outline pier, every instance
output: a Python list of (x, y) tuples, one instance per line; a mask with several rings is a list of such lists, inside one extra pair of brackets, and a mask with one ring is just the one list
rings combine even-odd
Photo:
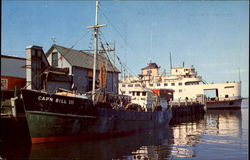
[(181, 124), (181, 121), (179, 121), (185, 117), (188, 118), (194, 118), (202, 116), (206, 113), (206, 107), (204, 101), (196, 101), (188, 100), (182, 101), (178, 100), (180, 101), (170, 101), (169, 104), (172, 110), (173, 117), (171, 121), (171, 123), (175, 123), (180, 122)]

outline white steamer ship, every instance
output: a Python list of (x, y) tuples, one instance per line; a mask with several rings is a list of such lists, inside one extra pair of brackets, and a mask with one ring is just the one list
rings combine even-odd
[(200, 75), (199, 77), (193, 66), (189, 67), (171, 67), (171, 75), (159, 75), (159, 66), (155, 63), (149, 63), (147, 66), (141, 69), (141, 74), (137, 77), (124, 77), (120, 81), (119, 86), (119, 90), (120, 94), (131, 95), (134, 88), (139, 87), (144, 87), (152, 89), (174, 89), (173, 101), (196, 101), (198, 97), (206, 97), (206, 103), (207, 109), (241, 109), (241, 82), (210, 83), (209, 84), (204, 81)]

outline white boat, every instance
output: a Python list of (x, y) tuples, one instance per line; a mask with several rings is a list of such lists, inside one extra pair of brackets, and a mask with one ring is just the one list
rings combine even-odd
[(166, 89), (162, 89), (152, 90), (147, 88), (139, 87), (135, 87), (129, 91), (131, 91), (131, 102), (126, 106), (133, 106), (141, 108), (143, 111), (150, 112), (158, 110), (165, 110), (169, 108), (170, 107), (168, 104), (169, 101), (172, 93), (172, 90)]
[(146, 87), (152, 89), (173, 89), (174, 91), (173, 97), (173, 101), (196, 101), (200, 97), (205, 97), (206, 105), (207, 109), (241, 109), (241, 82), (237, 82), (211, 83), (207, 83), (203, 80), (201, 76), (198, 75), (193, 66), (189, 67), (171, 67), (171, 75), (159, 75), (159, 66), (155, 63), (149, 63), (148, 66), (141, 69), (141, 74), (137, 77), (123, 77), (119, 84), (119, 92), (122, 94), (130, 95), (132, 94), (131, 90), (135, 87), (141, 87), (139, 86)]

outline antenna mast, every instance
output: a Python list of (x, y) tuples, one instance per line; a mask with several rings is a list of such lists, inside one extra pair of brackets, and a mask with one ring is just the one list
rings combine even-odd
[(239, 80), (241, 83), (241, 78), (240, 71), (240, 67), (239, 69)]
[(104, 24), (105, 25), (98, 25), (98, 11), (99, 3), (100, 2), (96, 1), (96, 10), (95, 21), (95, 25), (93, 26), (85, 27), (88, 29), (90, 28), (94, 28), (94, 39), (95, 43), (93, 44), (95, 44), (94, 51), (94, 55), (93, 70), (93, 75), (92, 90), (92, 96), (93, 104), (95, 104), (95, 89), (96, 73), (96, 59), (98, 52), (98, 32), (100, 27), (108, 26)]
[(170, 53), (170, 72), (171, 74), (172, 64), (171, 51)]

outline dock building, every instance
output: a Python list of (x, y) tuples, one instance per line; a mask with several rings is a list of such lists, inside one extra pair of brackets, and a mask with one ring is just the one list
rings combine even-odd
[(15, 91), (17, 92), (20, 88), (24, 87), (26, 83), (26, 71), (24, 67), (25, 65), (26, 59), (24, 58), (12, 56), (5, 55), (1, 55), (1, 99), (8, 99), (16, 94)]
[[(76, 90), (84, 92), (90, 91), (92, 89), (93, 73), (92, 75), (93, 67), (93, 54), (85, 52), (85, 51), (68, 48), (53, 44), (46, 54), (43, 51), (42, 47), (38, 46), (30, 46), (26, 48), (26, 53), (27, 61), (26, 59), (27, 76), (26, 74), (27, 82), (27, 87), (30, 89), (46, 90), (47, 92), (54, 93), (57, 88), (61, 88), (71, 90)], [(106, 70), (106, 80), (105, 84), (108, 91), (118, 93), (118, 75), (120, 72), (110, 61), (106, 55), (100, 52), (97, 57), (97, 71), (96, 76), (99, 77), (100, 69), (103, 66)], [(99, 84), (99, 80), (97, 77), (96, 86), (100, 85)]]

